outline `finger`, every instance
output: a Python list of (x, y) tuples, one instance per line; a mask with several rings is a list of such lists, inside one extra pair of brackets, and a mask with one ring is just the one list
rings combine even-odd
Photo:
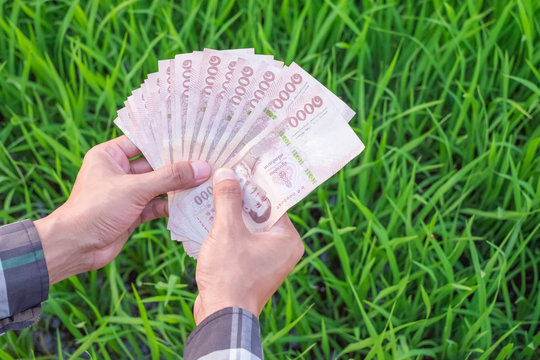
[(284, 232), (296, 232), (296, 230), (289, 217), (287, 213), (284, 213), (272, 227), (269, 232), (275, 231)]
[(169, 216), (168, 205), (168, 201), (165, 199), (153, 199), (146, 205), (142, 212), (140, 216), (141, 224), (152, 220)]
[(122, 151), (128, 159), (141, 155), (141, 152), (135, 145), (127, 136), (123, 135), (121, 136), (103, 143), (103, 145), (108, 146), (116, 147)]
[(211, 169), (208, 163), (201, 161), (187, 162), (179, 162), (165, 166), (157, 170), (141, 174), (133, 175), (134, 186), (134, 190), (148, 200), (165, 193), (172, 191), (190, 188), (201, 184), (210, 177)]
[(130, 173), (133, 174), (140, 174), (149, 172), (153, 170), (147, 159), (143, 158), (139, 158), (134, 160), (130, 161)]
[(216, 222), (233, 226), (232, 224), (245, 226), (242, 217), (242, 190), (238, 179), (233, 170), (226, 168), (221, 168), (216, 171), (214, 175), (213, 194), (214, 202), (216, 213)]
[(116, 163), (122, 163), (126, 158), (129, 159), (141, 155), (141, 151), (127, 138), (128, 137), (124, 135), (119, 137), (100, 144), (94, 146), (86, 153), (85, 157), (85, 161), (90, 161), (87, 159), (100, 159), (106, 154), (112, 157)]
[(193, 312), (195, 321), (197, 325), (203, 320), (203, 311), (200, 298), (200, 296), (199, 294), (196, 298), (194, 305), (194, 309)]
[(303, 255), (305, 250), (301, 237), (295, 228), (289, 217), (286, 212), (274, 225), (270, 230), (270, 232), (278, 232), (284, 236), (278, 237), (285, 243), (282, 245), (284, 249), (288, 248), (291, 256), (291, 260), (295, 265)]

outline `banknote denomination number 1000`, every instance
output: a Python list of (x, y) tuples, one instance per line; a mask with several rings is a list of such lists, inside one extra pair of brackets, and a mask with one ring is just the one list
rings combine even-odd
[(295, 116), (290, 116), (287, 120), (290, 126), (294, 128), (298, 126), (300, 122), (305, 120), (308, 115), (312, 114), (315, 110), (315, 108), (319, 108), (323, 105), (323, 101), (320, 96), (316, 96), (312, 98), (311, 102), (306, 103), (302, 109), (297, 110)]
[(213, 193), (213, 189), (212, 186), (208, 186), (207, 188), (203, 190), (198, 194), (194, 197), (194, 200), (197, 205), (202, 205), (203, 202), (211, 197)]
[(296, 91), (296, 86), (302, 82), (302, 76), (296, 73), (291, 77), (291, 81), (286, 83), (283, 90), (279, 91), (278, 97), (273, 100), (272, 101), (273, 106), (278, 109), (282, 109), (285, 101), (289, 100), (290, 94)]
[(217, 74), (218, 72), (218, 66), (221, 62), (221, 58), (217, 56), (212, 56), (209, 61), (209, 66), (206, 71), (207, 71), (207, 76), (204, 81), (206, 85), (203, 89), (202, 92), (209, 96), (210, 94), (211, 96), (212, 89), (215, 83)]

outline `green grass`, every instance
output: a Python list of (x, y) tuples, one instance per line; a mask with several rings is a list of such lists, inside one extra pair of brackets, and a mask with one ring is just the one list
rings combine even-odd
[[(367, 149), (349, 165), (290, 211), (290, 215), (306, 242), (306, 255), (261, 314), (261, 327), (266, 359), (518, 359), (540, 358), (540, 91), (540, 4), (535, 0), (467, 1), (362, 1), (360, 6), (346, 1), (198, 1), (121, 1), (0, 1), (0, 224), (47, 215), (67, 198), (85, 152), (93, 145), (120, 135), (112, 122), (126, 97), (152, 72), (157, 71), (157, 60), (208, 47), (223, 49), (249, 46), (288, 62), (294, 60), (344, 99), (358, 114), (351, 122)], [(0, 358), (80, 358), (104, 359), (157, 357), (180, 358), (186, 338), (194, 326), (191, 310), (195, 298), (194, 263), (175, 242), (169, 241), (164, 219), (138, 229), (119, 257), (105, 269), (75, 277), (54, 286), (40, 322), (32, 328), (0, 337)]]

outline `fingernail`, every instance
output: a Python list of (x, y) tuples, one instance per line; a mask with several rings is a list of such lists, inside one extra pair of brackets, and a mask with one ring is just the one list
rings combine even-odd
[(232, 169), (226, 168), (219, 168), (214, 174), (214, 184), (227, 180), (238, 180), (238, 179), (235, 173)]
[(211, 172), (211, 170), (210, 166), (207, 162), (203, 161), (191, 161), (190, 164), (192, 168), (194, 174), (194, 178), (195, 180), (199, 180), (208, 178)]

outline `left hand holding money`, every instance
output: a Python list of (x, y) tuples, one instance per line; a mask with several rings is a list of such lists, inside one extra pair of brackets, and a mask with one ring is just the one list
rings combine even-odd
[(93, 147), (86, 155), (70, 196), (66, 203), (48, 216), (34, 223), (41, 239), (51, 284), (76, 274), (103, 267), (115, 258), (135, 228), (142, 223), (158, 218), (168, 216), (168, 200), (155, 197), (171, 191), (185, 189), (196, 186), (207, 180), (212, 170), (206, 162), (177, 162), (153, 172), (145, 158), (131, 159), (142, 154), (126, 135)]

